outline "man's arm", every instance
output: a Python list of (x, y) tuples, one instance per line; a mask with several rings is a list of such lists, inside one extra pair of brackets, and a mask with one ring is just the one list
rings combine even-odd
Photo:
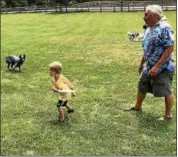
[(166, 62), (170, 57), (173, 51), (173, 46), (169, 47), (167, 47), (164, 53), (158, 62), (157, 62), (155, 66), (157, 66), (159, 68), (165, 64)]
[(170, 47), (167, 47), (161, 58), (159, 60), (153, 67), (149, 72), (149, 75), (152, 76), (156, 76), (158, 71), (166, 62), (170, 57), (173, 51), (173, 46), (168, 46)]
[(143, 55), (141, 62), (140, 61), (139, 71), (139, 75), (143, 70), (143, 64), (147, 61), (143, 58), (145, 57)]

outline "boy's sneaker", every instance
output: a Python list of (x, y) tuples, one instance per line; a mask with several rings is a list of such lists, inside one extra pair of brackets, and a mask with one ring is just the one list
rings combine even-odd
[(68, 109), (67, 112), (69, 113), (73, 113), (74, 111), (74, 109)]
[(60, 119), (59, 117), (59, 122), (64, 122), (65, 119)]

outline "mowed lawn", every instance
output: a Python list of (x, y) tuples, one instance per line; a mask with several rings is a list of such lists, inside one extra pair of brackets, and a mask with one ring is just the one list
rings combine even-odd
[[(27, 156), (33, 155), (34, 156), (98, 156), (96, 155), (118, 156), (122, 155), (131, 156), (147, 155), (152, 156), (156, 155), (163, 156), (176, 155), (176, 72), (173, 83), (173, 88), (175, 96), (175, 101), (173, 107), (173, 113), (174, 119), (170, 122), (159, 122), (155, 118), (164, 114), (164, 98), (155, 98), (149, 93), (143, 104), (143, 113), (124, 112), (123, 110), (134, 106), (136, 101), (137, 85), (139, 77), (138, 68), (142, 54), (141, 42), (129, 42), (127, 36), (127, 31), (132, 31), (143, 32), (142, 27), (144, 23), (143, 18), (143, 12), (135, 12), (133, 13), (77, 13), (63, 14), (41, 13), (1, 15), (1, 89), (1, 151), (2, 155)], [(66, 112), (66, 120), (63, 124), (58, 122), (58, 114), (56, 106), (58, 99), (58, 94), (51, 92), (51, 79), (49, 75), (48, 64), (53, 61), (59, 61), (64, 65), (63, 74), (71, 80), (75, 84), (76, 96), (71, 102), (76, 112), (69, 119)], [(8, 72), (4, 57), (11, 54), (17, 55), (25, 53), (27, 57), (22, 69), (22, 73), (14, 72)], [(166, 15), (173, 28), (176, 32), (176, 12), (165, 12)], [(175, 49), (175, 60), (176, 58), (176, 47)]]

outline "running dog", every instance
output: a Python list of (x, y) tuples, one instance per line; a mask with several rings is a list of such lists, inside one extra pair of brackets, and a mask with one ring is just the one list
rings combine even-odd
[(10, 70), (14, 70), (17, 66), (19, 68), (19, 72), (21, 72), (21, 67), (25, 61), (26, 55), (25, 57), (25, 53), (23, 56), (19, 55), (19, 57), (12, 55), (5, 57), (6, 63), (8, 64), (7, 68)]

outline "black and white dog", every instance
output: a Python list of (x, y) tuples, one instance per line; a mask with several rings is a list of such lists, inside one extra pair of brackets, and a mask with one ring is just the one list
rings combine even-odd
[(128, 32), (128, 37), (130, 41), (132, 41), (136, 39), (138, 41), (143, 39), (144, 35), (143, 33), (133, 32)]
[[(144, 34), (144, 33), (132, 32), (128, 32), (127, 35), (128, 33), (128, 37), (130, 41), (132, 41), (136, 39), (138, 41), (143, 40)], [(144, 30), (146, 30), (148, 26), (146, 24), (144, 25), (143, 26), (144, 32), (146, 31)]]
[(17, 66), (18, 67), (20, 72), (21, 72), (21, 67), (25, 61), (26, 55), (25, 57), (25, 53), (22, 57), (21, 54), (19, 57), (12, 55), (5, 57), (6, 63), (8, 64), (7, 68), (10, 70), (14, 70)]

